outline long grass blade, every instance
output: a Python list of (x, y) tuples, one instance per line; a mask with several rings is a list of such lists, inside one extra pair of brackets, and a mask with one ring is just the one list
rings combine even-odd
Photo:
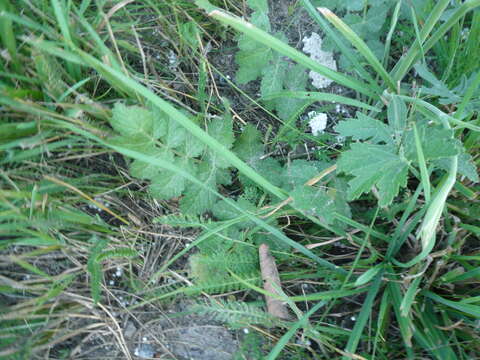
[[(353, 329), (346, 346), (345, 351), (348, 354), (354, 354), (357, 348), (359, 343), (365, 326), (372, 311), (373, 303), (375, 299), (380, 288), (382, 282), (383, 270), (378, 273), (370, 286), (367, 296), (364, 302)], [(343, 359), (348, 359), (348, 357), (343, 357)]]
[(362, 55), (367, 61), (370, 65), (385, 82), (392, 91), (396, 91), (396, 85), (392, 78), (377, 58), (362, 39), (346, 24), (343, 21), (327, 8), (318, 8), (322, 15), (330, 21), (350, 42)]

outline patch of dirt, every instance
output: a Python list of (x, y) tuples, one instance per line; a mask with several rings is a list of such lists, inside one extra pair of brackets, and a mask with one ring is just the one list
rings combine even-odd
[[(172, 358), (182, 360), (227, 360), (232, 359), (239, 345), (234, 332), (230, 331), (219, 323), (206, 316), (199, 315), (191, 312), (192, 302), (188, 301), (183, 301), (168, 307), (163, 314), (157, 314), (158, 318), (153, 319), (148, 315), (144, 315), (138, 319), (144, 319), (142, 326), (138, 321), (135, 325), (131, 319), (128, 324), (125, 335), (130, 348), (132, 353), (138, 356), (153, 353), (156, 358)], [(134, 326), (137, 330), (132, 332)]]

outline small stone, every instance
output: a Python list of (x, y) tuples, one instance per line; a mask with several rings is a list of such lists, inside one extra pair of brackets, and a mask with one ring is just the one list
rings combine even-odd
[(133, 336), (137, 330), (133, 322), (129, 321), (126, 326), (124, 330), (124, 335), (127, 339), (128, 338), (134, 337)]
[(135, 348), (134, 352), (135, 356), (137, 356), (141, 358), (153, 358), (155, 354), (155, 350), (153, 346), (149, 344), (141, 344)]

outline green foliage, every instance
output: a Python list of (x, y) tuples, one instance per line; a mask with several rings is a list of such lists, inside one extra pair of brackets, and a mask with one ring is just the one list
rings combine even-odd
[[(419, 164), (413, 130), (407, 126), (407, 112), (406, 107), (402, 100), (394, 98), (388, 108), (388, 125), (380, 121), (357, 112), (357, 119), (350, 119), (339, 123), (336, 127), (336, 131), (342, 136), (365, 141), (361, 143), (353, 143), (350, 150), (343, 152), (338, 163), (338, 170), (354, 177), (349, 183), (348, 199), (352, 200), (369, 191), (374, 186), (378, 187), (379, 205), (383, 206), (391, 204), (395, 196), (399, 193), (400, 189), (406, 186), (409, 166)], [(463, 154), (463, 165), (459, 172), (476, 180), (472, 165), (461, 143), (453, 137), (453, 131), (434, 124), (429, 124), (428, 120), (420, 118), (416, 121), (424, 157), (427, 162), (437, 168), (446, 169), (448, 159), (459, 154)]]
[[(171, 163), (199, 179), (203, 184), (215, 190), (218, 185), (225, 185), (230, 183), (229, 165), (221, 155), (208, 148), (184, 128), (160, 110), (147, 109), (139, 106), (128, 106), (117, 103), (113, 110), (110, 123), (115, 130), (122, 135), (112, 138), (113, 143)], [(215, 195), (196, 184), (188, 184), (181, 174), (160, 168), (155, 165), (135, 159), (130, 165), (130, 171), (133, 176), (151, 181), (149, 191), (154, 198), (161, 199), (168, 199), (182, 196), (180, 203), (182, 212), (193, 215), (200, 214), (211, 208), (216, 200)], [(214, 118), (207, 126), (207, 132), (228, 149), (233, 145), (233, 133), (231, 117), (227, 116), (221, 118)]]
[(90, 276), (90, 286), (92, 298), (96, 304), (100, 300), (101, 290), (102, 275), (102, 271), (101, 264), (97, 261), (97, 257), (106, 246), (108, 242), (102, 238), (98, 239), (93, 239), (94, 243), (90, 249), (90, 253), (87, 264), (87, 269)]
[(348, 194), (350, 200), (356, 199), (363, 193), (370, 191), (373, 185), (378, 186), (379, 196), (379, 206), (389, 205), (398, 193), (400, 187), (405, 187), (407, 182), (408, 163), (397, 154), (394, 147), (387, 145), (378, 145), (358, 143), (352, 145), (351, 150), (344, 153), (338, 163), (339, 170), (355, 177), (349, 183), (350, 188)]
[(228, 302), (215, 300), (207, 304), (198, 304), (193, 308), (199, 313), (210, 316), (217, 321), (229, 324), (231, 326), (240, 327), (250, 325), (260, 324), (266, 326), (271, 326), (279, 322), (279, 321), (255, 305), (244, 302)]
[[(236, 76), (237, 81), (241, 84), (245, 84), (256, 79), (261, 78), (260, 83), (260, 89), (261, 97), (264, 98), (276, 93), (283, 91), (304, 91), (307, 85), (307, 74), (303, 66), (292, 64), (279, 54), (274, 52), (270, 48), (255, 41), (245, 35), (240, 35), (238, 42), (239, 50), (236, 55), (236, 61), (239, 66)], [(264, 101), (265, 105), (271, 110), (275, 110), (281, 119), (287, 120), (306, 104), (307, 100), (297, 99), (291, 97), (284, 99), (268, 100)], [(271, 28), (269, 17), (268, 4), (266, 0), (247, 1), (253, 12), (250, 18), (250, 22), (261, 29), (270, 32)], [(281, 32), (277, 32), (275, 36), (285, 42), (287, 41), (286, 35)]]
[(87, 270), (90, 276), (90, 286), (92, 298), (95, 304), (100, 301), (101, 293), (101, 284), (103, 279), (103, 275), (101, 263), (104, 260), (119, 257), (132, 257), (139, 256), (135, 250), (127, 248), (119, 248), (111, 250), (103, 250), (109, 243), (103, 238), (98, 238), (94, 237), (92, 240), (93, 244), (91, 246), (87, 264)]
[(210, 293), (224, 292), (227, 283), (239, 288), (245, 287), (232, 277), (231, 272), (240, 277), (246, 279), (255, 279), (254, 283), (258, 283), (259, 269), (258, 254), (256, 248), (241, 241), (239, 232), (233, 228), (209, 237), (208, 239), (197, 245), (199, 253), (190, 256), (189, 260), (190, 264), (191, 275), (194, 280), (196, 285), (209, 290), (205, 290)]

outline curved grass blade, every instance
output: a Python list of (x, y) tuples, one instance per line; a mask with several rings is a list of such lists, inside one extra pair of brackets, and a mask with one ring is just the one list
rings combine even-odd
[(363, 103), (365, 102), (360, 101), (350, 98), (330, 93), (317, 92), (299, 91), (282, 91), (278, 92), (272, 93), (267, 96), (263, 97), (262, 100), (270, 100), (284, 97), (289, 98), (303, 99), (315, 101), (323, 101), (335, 103), (339, 103), (343, 104), (357, 107), (365, 109), (376, 112), (380, 112), (382, 110), (373, 106)]
[(330, 21), (350, 42), (363, 56), (377, 73), (385, 82), (392, 91), (396, 91), (396, 86), (393, 79), (386, 70), (364, 41), (346, 24), (332, 12), (326, 8), (318, 8), (322, 15)]
[(393, 13), (391, 21), (390, 28), (385, 41), (385, 45), (383, 61), (383, 65), (386, 69), (388, 66), (388, 57), (390, 53), (391, 42), (393, 34), (396, 28), (397, 22), (398, 24), (399, 15), (402, 3), (402, 0), (398, 0)]
[[(404, 345), (406, 350), (408, 359), (414, 359), (414, 354), (412, 344), (412, 340), (414, 328), (413, 324), (410, 317), (405, 317), (401, 316), (400, 311), (400, 305), (402, 300), (400, 286), (395, 280), (398, 280), (397, 276), (393, 276), (393, 281), (388, 282), (387, 289), (391, 299), (392, 299), (393, 307), (400, 330), (403, 340)], [(393, 269), (389, 268), (387, 271), (390, 273), (394, 274)]]
[(424, 190), (425, 202), (429, 205), (431, 196), (431, 189), (428, 171), (420, 139), (417, 128), (415, 122), (413, 126), (415, 142), (419, 166), (420, 168), (421, 182)]
[(432, 292), (428, 291), (421, 292), (421, 294), (435, 301), (451, 308), (470, 315), (480, 320), (480, 306), (476, 305), (469, 304), (448, 300)]

